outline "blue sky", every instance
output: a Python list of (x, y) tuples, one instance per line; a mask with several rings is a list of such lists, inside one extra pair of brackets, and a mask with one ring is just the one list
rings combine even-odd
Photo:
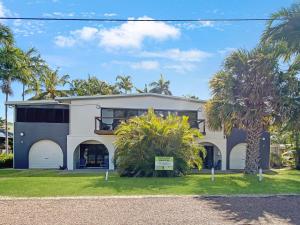
[[(264, 28), (264, 22), (207, 22), (182, 23), (174, 22), (170, 23), (156, 22), (109, 22), (105, 23), (95, 22), (28, 21), (4, 21), (14, 32), (18, 46), (25, 50), (31, 47), (35, 47), (53, 68), (59, 67), (62, 74), (68, 74), (73, 78), (86, 78), (88, 74), (94, 75), (103, 80), (114, 83), (116, 75), (131, 75), (134, 83), (137, 87), (143, 88), (144, 84), (158, 79), (161, 73), (171, 82), (171, 89), (174, 95), (196, 95), (203, 99), (209, 98), (208, 82), (214, 73), (219, 70), (225, 57), (233, 50), (239, 48), (251, 49), (258, 43), (260, 35)], [(0, 16), (84, 18), (129, 18), (178, 19), (190, 18), (194, 19), (213, 18), (265, 18), (278, 9), (291, 5), (295, 1), (289, 0), (226, 0), (209, 0), (175, 0), (153, 1), (129, 0), (88, 0), (0, 0)], [(21, 100), (21, 85), (16, 83), (13, 86), (14, 94), (9, 100)], [(4, 96), (0, 95), (0, 101), (4, 102)], [(0, 111), (3, 116), (3, 106)]]

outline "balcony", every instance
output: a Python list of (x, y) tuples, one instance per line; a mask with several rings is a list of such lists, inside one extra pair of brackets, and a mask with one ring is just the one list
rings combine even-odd
[[(129, 119), (128, 118), (108, 117), (95, 117), (95, 126), (94, 133), (100, 135), (114, 135), (114, 131), (122, 121), (126, 121)], [(190, 121), (191, 127), (194, 128), (198, 128), (203, 135), (206, 135), (205, 119), (200, 119), (196, 121)]]

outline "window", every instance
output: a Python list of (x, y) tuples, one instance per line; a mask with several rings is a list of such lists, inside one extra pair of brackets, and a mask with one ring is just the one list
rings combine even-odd
[(55, 123), (69, 123), (69, 109), (46, 108), (29, 108), (23, 107), (25, 108), (20, 108), (18, 107), (16, 111), (16, 122), (34, 122)]

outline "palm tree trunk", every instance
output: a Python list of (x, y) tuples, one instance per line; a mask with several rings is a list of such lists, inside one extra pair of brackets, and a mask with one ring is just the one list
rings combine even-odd
[(296, 169), (300, 170), (300, 132), (295, 132), (295, 150), (296, 148), (295, 163)]
[(247, 143), (245, 172), (247, 174), (255, 174), (258, 172), (260, 157), (260, 153), (259, 149), (260, 145), (260, 138), (262, 133), (262, 129), (258, 127), (253, 127), (247, 130)]
[[(8, 108), (7, 104), (5, 104), (5, 146), (6, 154), (8, 154), (8, 125), (7, 116)], [(6, 93), (6, 102), (8, 101), (8, 93)]]
[(22, 99), (24, 102), (25, 96), (25, 84), (23, 82), (22, 86), (23, 84), (22, 89)]

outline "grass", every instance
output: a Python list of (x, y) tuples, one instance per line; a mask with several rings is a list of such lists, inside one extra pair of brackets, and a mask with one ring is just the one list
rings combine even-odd
[(130, 178), (120, 177), (115, 173), (110, 173), (108, 182), (104, 180), (104, 173), (80, 173), (46, 170), (24, 170), (0, 169), (0, 196), (34, 197), (35, 196), (92, 196), (115, 195), (165, 195), (172, 194), (177, 195), (226, 194), (230, 195), (241, 194), (286, 194), (293, 193), (300, 194), (300, 171), (292, 170), (275, 170), (267, 174), (264, 174), (264, 178), (262, 182), (258, 181), (257, 177), (241, 174), (216, 174), (214, 182), (210, 181), (210, 174), (194, 174), (183, 177), (171, 178)]

